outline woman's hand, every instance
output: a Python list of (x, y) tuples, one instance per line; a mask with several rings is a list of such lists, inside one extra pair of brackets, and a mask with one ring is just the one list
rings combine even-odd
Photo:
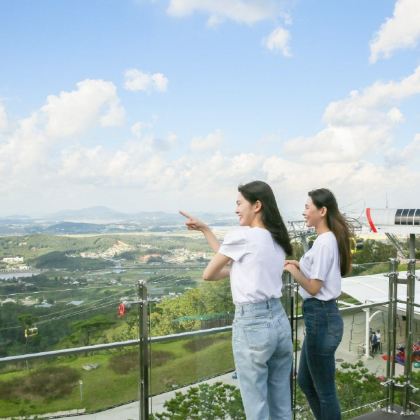
[(306, 278), (300, 270), (299, 262), (294, 260), (285, 260), (284, 270), (290, 273), (301, 287), (302, 286), (310, 295), (315, 296), (319, 292), (323, 284), (323, 281), (316, 279), (310, 279)]
[(202, 231), (206, 230), (208, 227), (206, 224), (197, 218), (194, 217), (185, 212), (180, 210), (179, 212), (180, 214), (188, 219), (185, 223), (185, 224), (189, 230), (193, 230)]
[(299, 272), (300, 272), (299, 267), (299, 266), (289, 261), (286, 261), (284, 267), (284, 271), (286, 271), (290, 273), (294, 277), (296, 277), (296, 273)]
[(286, 265), (291, 265), (295, 266), (298, 269), (300, 269), (300, 266), (298, 261), (296, 260), (286, 260), (284, 264), (285, 269), (286, 267)]
[(188, 219), (185, 224), (189, 230), (201, 231), (206, 239), (208, 243), (214, 252), (218, 252), (219, 248), (220, 248), (220, 244), (214, 233), (212, 231), (207, 224), (196, 218), (195, 218), (184, 211), (179, 211), (180, 214)]

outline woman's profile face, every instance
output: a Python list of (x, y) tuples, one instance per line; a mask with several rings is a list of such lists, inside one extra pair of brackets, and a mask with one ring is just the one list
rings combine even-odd
[(254, 206), (250, 202), (246, 200), (239, 191), (236, 202), (236, 211), (235, 211), (239, 218), (239, 222), (240, 226), (250, 226), (255, 217)]
[(307, 201), (306, 202), (303, 214), (306, 224), (309, 227), (316, 227), (322, 219), (323, 218), (322, 213), (323, 213), (323, 209), (318, 209), (314, 203), (313, 202), (311, 197), (308, 197)]

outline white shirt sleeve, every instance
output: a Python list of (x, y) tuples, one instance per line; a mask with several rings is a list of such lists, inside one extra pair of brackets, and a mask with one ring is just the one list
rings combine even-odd
[(218, 252), (230, 258), (234, 261), (240, 260), (245, 254), (249, 253), (248, 248), (248, 242), (244, 233), (241, 229), (237, 229), (226, 234), (223, 242)]
[(333, 253), (328, 243), (323, 243), (316, 249), (313, 255), (313, 261), (312, 266), (310, 272), (310, 278), (325, 281), (329, 272), (330, 272), (333, 262)]

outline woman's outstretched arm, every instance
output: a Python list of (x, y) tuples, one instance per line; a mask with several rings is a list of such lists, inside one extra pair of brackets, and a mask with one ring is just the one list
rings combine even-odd
[(203, 273), (203, 280), (210, 281), (217, 280), (229, 277), (230, 273), (230, 267), (228, 266), (231, 262), (230, 258), (218, 253), (220, 248), (220, 244), (213, 232), (205, 223), (189, 214), (184, 211), (180, 211), (180, 214), (187, 218), (186, 225), (189, 230), (194, 230), (201, 231), (205, 237), (210, 246), (216, 254), (209, 263)]
[(208, 243), (214, 252), (218, 252), (219, 248), (220, 248), (220, 244), (218, 240), (213, 232), (209, 227), (209, 226), (200, 220), (190, 215), (184, 211), (179, 211), (180, 214), (187, 218), (185, 224), (189, 230), (194, 230), (201, 231), (206, 239)]

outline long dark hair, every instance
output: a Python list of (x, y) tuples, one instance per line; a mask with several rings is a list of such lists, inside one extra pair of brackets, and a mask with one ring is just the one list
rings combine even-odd
[(326, 218), (328, 227), (335, 235), (338, 245), (340, 257), (340, 265), (341, 275), (343, 276), (351, 272), (351, 245), (350, 243), (352, 235), (351, 229), (344, 216), (340, 213), (336, 199), (332, 192), (325, 188), (311, 190), (308, 194), (315, 206), (319, 209), (323, 207), (327, 208)]
[(283, 248), (287, 255), (291, 255), (293, 251), (288, 233), (278, 208), (274, 194), (270, 186), (266, 183), (262, 181), (253, 181), (246, 184), (238, 186), (238, 190), (249, 203), (253, 204), (257, 201), (261, 201), (261, 211), (262, 221), (264, 225), (270, 232), (275, 242)]

